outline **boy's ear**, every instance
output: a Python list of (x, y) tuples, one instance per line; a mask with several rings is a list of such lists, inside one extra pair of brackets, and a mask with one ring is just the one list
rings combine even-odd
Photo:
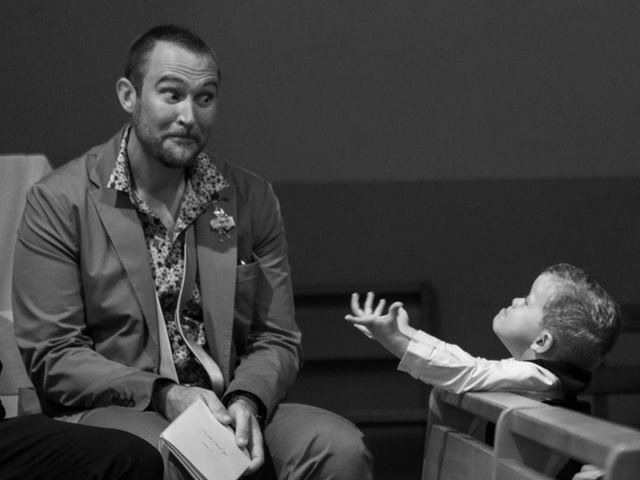
[(119, 102), (124, 110), (129, 114), (133, 113), (137, 100), (137, 93), (134, 86), (129, 79), (123, 77), (117, 80), (116, 86), (116, 90)]
[(544, 329), (540, 334), (534, 341), (529, 348), (533, 351), (538, 355), (548, 352), (552, 346), (554, 341), (552, 334), (548, 330)]

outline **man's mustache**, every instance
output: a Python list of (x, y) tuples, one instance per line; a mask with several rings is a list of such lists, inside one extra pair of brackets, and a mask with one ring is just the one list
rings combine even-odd
[(177, 130), (175, 131), (171, 131), (165, 134), (164, 136), (165, 138), (170, 137), (176, 137), (194, 140), (199, 140), (200, 136), (196, 133), (191, 131), (181, 130)]

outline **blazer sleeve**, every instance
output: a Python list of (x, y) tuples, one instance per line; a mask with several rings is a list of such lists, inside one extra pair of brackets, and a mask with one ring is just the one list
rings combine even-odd
[[(227, 389), (227, 395), (239, 390), (247, 391), (257, 396), (264, 403), (268, 416), (278, 403), (286, 395), (296, 376), (301, 363), (301, 335), (295, 321), (293, 295), (284, 226), (278, 201), (270, 184), (265, 182), (260, 195), (254, 195), (251, 205), (251, 256), (257, 263), (257, 276), (252, 299), (252, 313), (246, 344), (237, 346), (239, 356), (233, 377)], [(236, 311), (235, 328), (242, 323)], [(236, 305), (240, 302), (241, 291), (236, 291)], [(234, 338), (242, 337), (234, 333)]]
[[(31, 380), (42, 399), (53, 403), (53, 408), (65, 407), (71, 411), (111, 405), (118, 405), (144, 409), (149, 405), (153, 384), (159, 377), (151, 372), (127, 366), (122, 363), (110, 360), (96, 351), (94, 333), (87, 324), (82, 282), (91, 272), (81, 271), (80, 232), (83, 203), (65, 191), (75, 187), (59, 182), (52, 186), (37, 183), (29, 192), (16, 244), (13, 283), (13, 306), (17, 342)], [(98, 321), (109, 321), (105, 318)]]

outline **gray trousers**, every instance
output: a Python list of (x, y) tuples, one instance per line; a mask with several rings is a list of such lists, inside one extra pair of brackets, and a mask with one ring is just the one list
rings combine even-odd
[[(307, 405), (288, 403), (283, 403), (276, 409), (264, 431), (265, 444), (272, 461), (272, 466), (267, 458), (265, 467), (250, 478), (271, 479), (275, 476), (279, 480), (373, 480), (373, 458), (364, 444), (362, 432), (350, 422), (343, 418), (326, 410)], [(89, 411), (82, 416), (78, 423), (89, 425), (114, 428), (131, 432), (157, 447), (160, 434), (169, 423), (158, 413), (150, 411), (141, 412), (123, 407), (111, 406)], [(166, 478), (180, 479), (189, 477), (182, 469), (170, 460), (166, 467)]]

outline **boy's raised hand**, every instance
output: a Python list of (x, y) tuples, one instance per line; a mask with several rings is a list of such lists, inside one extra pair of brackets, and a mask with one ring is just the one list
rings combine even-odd
[(378, 301), (377, 305), (374, 307), (375, 296), (373, 292), (368, 292), (361, 308), (359, 294), (353, 293), (351, 297), (351, 306), (352, 314), (345, 315), (345, 320), (353, 325), (367, 336), (376, 340), (398, 357), (402, 356), (414, 331), (408, 324), (408, 316), (400, 302), (395, 302), (390, 306), (387, 315), (383, 314), (386, 303), (384, 299)]
[(361, 308), (360, 303), (360, 298), (358, 293), (353, 293), (351, 297), (351, 310), (354, 315), (346, 315), (345, 319), (370, 338), (378, 340), (386, 336), (395, 334), (398, 331), (397, 322), (398, 311), (403, 305), (399, 302), (392, 304), (387, 315), (383, 315), (386, 300), (380, 299), (374, 309), (374, 304), (375, 296), (373, 292), (368, 292)]

